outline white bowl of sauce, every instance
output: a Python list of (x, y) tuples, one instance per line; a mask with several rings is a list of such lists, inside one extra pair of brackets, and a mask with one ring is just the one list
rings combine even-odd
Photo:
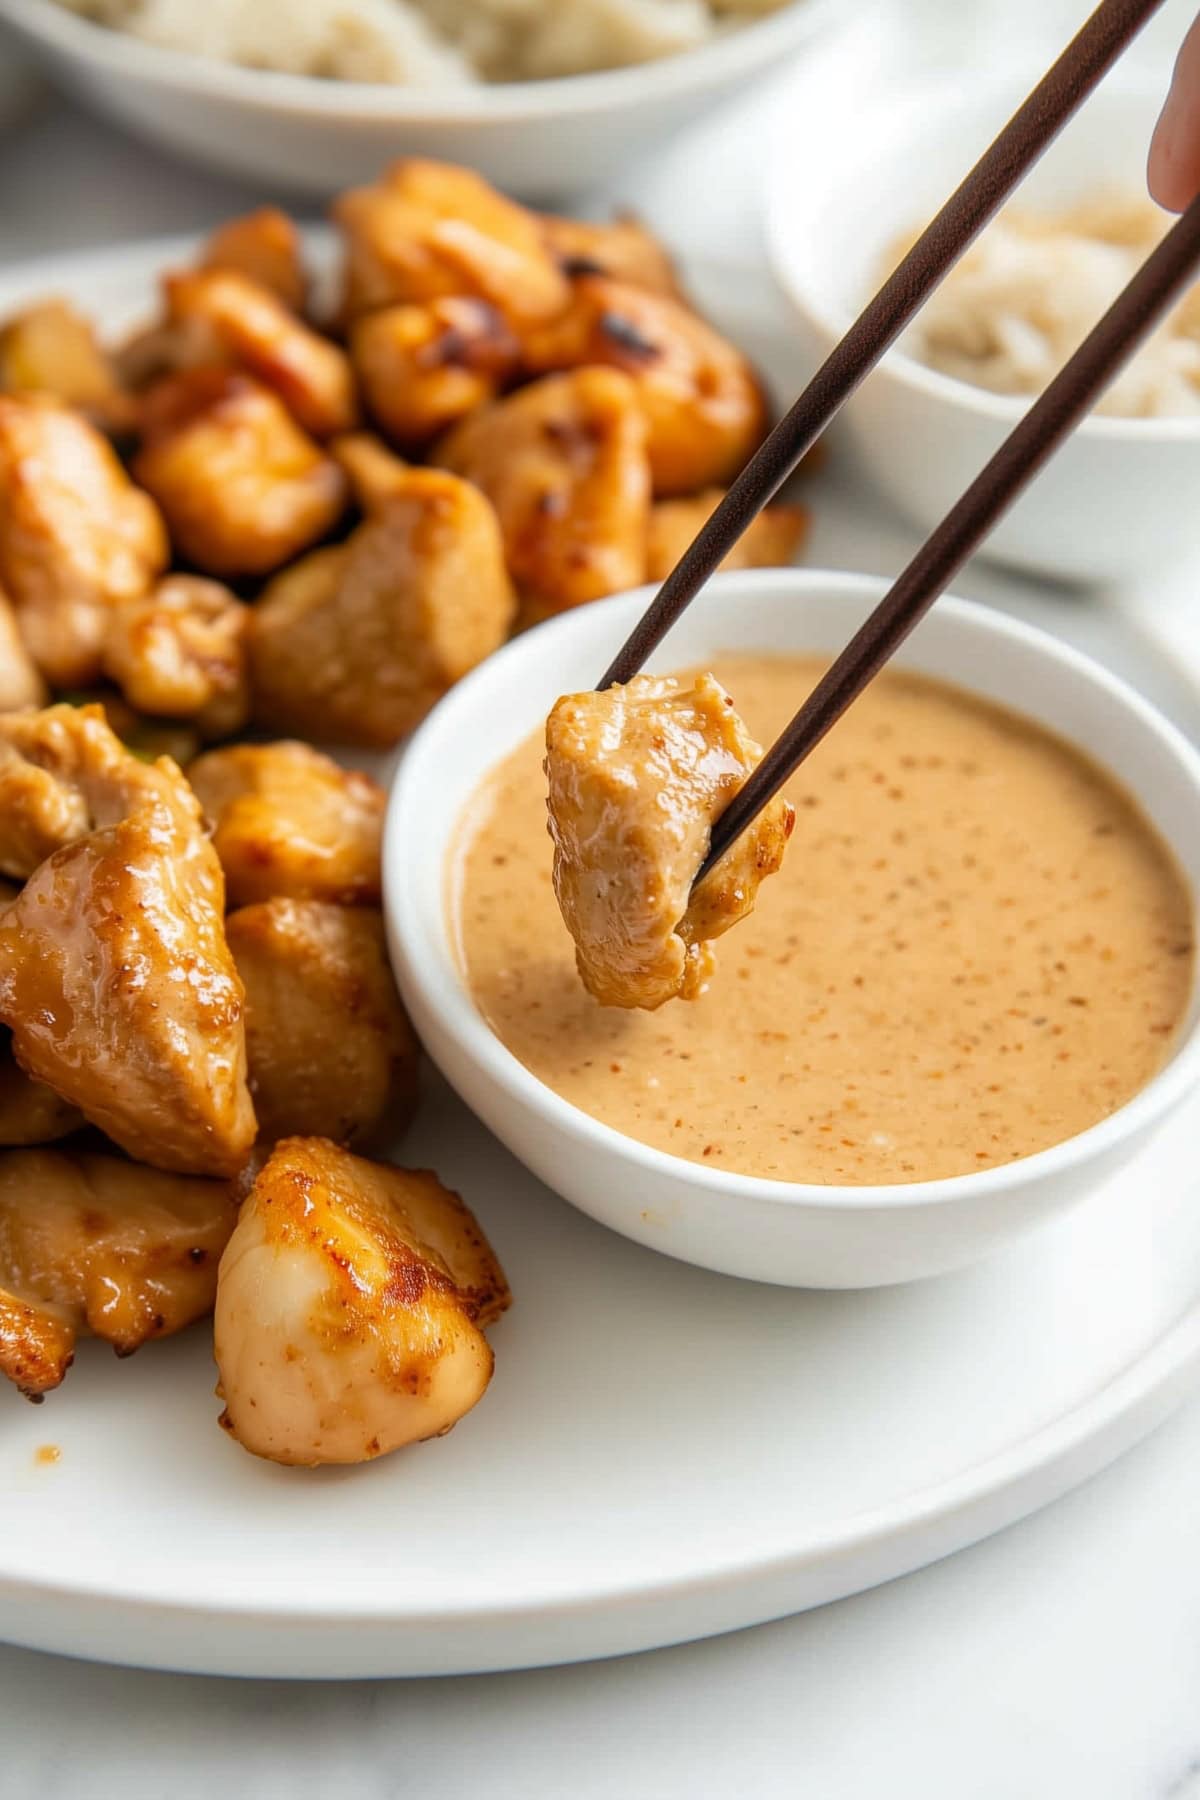
[[(467, 1103), (536, 1176), (595, 1219), (660, 1252), (733, 1275), (794, 1286), (845, 1287), (904, 1281), (969, 1264), (1079, 1200), (1131, 1156), (1200, 1080), (1200, 1015), (1193, 964), (1200, 871), (1200, 756), (1146, 701), (1094, 663), (1046, 634), (965, 601), (946, 598), (788, 786), (799, 819), (782, 871), (762, 886), (757, 912), (720, 941), (709, 991), (650, 1013), (598, 1007), (576, 979), (571, 943), (554, 906), (538, 737), (555, 698), (590, 686), (645, 605), (645, 591), (581, 609), (522, 636), (458, 685), (415, 736), (396, 777), (385, 840), (385, 903), (399, 985), (429, 1053)], [(659, 648), (653, 669), (713, 668), (758, 737), (769, 740), (884, 590), (876, 578), (792, 570), (719, 576)]]

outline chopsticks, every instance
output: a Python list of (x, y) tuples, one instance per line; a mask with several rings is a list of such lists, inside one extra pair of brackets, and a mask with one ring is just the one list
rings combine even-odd
[[(695, 880), (701, 880), (857, 697), (922, 618), (964, 562), (1088, 410), (1173, 300), (1188, 286), (1200, 262), (1200, 201), (1198, 197), (1155, 249), (1077, 351), (1018, 424), (920, 549), (816, 687), (712, 828), (709, 853)], [(1180, 494), (1180, 504), (1192, 504), (1190, 495)]]

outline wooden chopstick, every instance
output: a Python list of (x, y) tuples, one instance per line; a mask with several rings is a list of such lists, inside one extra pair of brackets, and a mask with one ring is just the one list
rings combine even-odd
[(668, 578), (597, 686), (629, 681), (795, 467), (822, 430), (918, 311), (924, 300), (972, 242), (1163, 0), (1103, 0), (825, 361), (794, 406), (756, 452)]
[[(1174, 299), (1186, 289), (1200, 265), (1200, 196), (1164, 237), (1078, 350), (1017, 425), (920, 549), (814, 690), (713, 827), (709, 854), (696, 879), (701, 880), (889, 659), (986, 535), (1092, 405)], [(1194, 504), (1193, 497), (1181, 492), (1180, 505)]]

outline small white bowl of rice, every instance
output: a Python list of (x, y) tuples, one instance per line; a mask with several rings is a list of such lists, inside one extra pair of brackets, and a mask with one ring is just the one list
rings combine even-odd
[[(1146, 199), (1144, 162), (1169, 71), (1160, 83), (1116, 74), (1102, 85), (845, 408), (846, 436), (871, 480), (914, 524), (927, 531), (936, 525), (1103, 312), (1171, 221)], [(1200, 290), (1193, 290), (994, 531), (983, 553), (1005, 564), (1075, 582), (1121, 581), (1200, 549)], [(912, 94), (847, 129), (845, 144), (824, 144), (826, 180), (820, 187), (794, 183), (782, 169), (803, 151), (799, 142), (775, 157), (769, 228), (775, 267), (795, 306), (806, 350), (815, 361), (826, 355), (911, 240), (939, 207), (1033, 84), (1028, 68)]]
[(61, 84), (104, 115), (192, 160), (279, 189), (322, 195), (371, 179), (389, 159), (410, 153), (469, 165), (521, 199), (553, 200), (597, 183), (721, 99), (785, 62), (857, 0), (0, 0), (0, 18)]

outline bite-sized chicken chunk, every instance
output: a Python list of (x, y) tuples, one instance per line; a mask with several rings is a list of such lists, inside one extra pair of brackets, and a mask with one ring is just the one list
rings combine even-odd
[(639, 584), (644, 579), (650, 492), (645, 420), (632, 380), (614, 369), (587, 368), (539, 380), (463, 422), (440, 445), (436, 459), (481, 488), (495, 506), (503, 535), (508, 566), (531, 618), (545, 616)]
[(481, 1329), (501, 1314), (511, 1300), (503, 1272), (470, 1210), (432, 1175), (370, 1163), (317, 1138), (291, 1138), (279, 1145), (256, 1179), (221, 1263), (214, 1322), (214, 1347), (225, 1408), (221, 1423), (247, 1450), (275, 1461), (308, 1466), (366, 1461), (405, 1445), (444, 1434), (480, 1400), (492, 1376), (494, 1358)]
[(47, 687), (24, 642), (13, 605), (0, 589), (0, 712), (43, 705), (48, 697)]
[(307, 282), (299, 233), (293, 221), (278, 208), (264, 207), (224, 223), (209, 237), (201, 255), (201, 266), (206, 269), (231, 270), (248, 277), (269, 290), (295, 313), (303, 310), (307, 292)]
[(44, 395), (0, 396), (0, 580), (17, 606), (22, 639), (40, 669), (56, 686), (80, 686), (96, 678), (111, 610), (119, 602), (142, 594), (167, 563), (168, 544), (160, 513), (150, 497), (133, 486), (108, 442), (79, 414)]
[(379, 785), (362, 773), (349, 771), (303, 742), (283, 742), (260, 745), (238, 745), (208, 752), (189, 766), (187, 779), (215, 827), (213, 842), (225, 873), (230, 903), (236, 907), (277, 897), (377, 904), (381, 894), (380, 852), (385, 797)]
[(207, 574), (230, 577), (270, 573), (325, 535), (342, 515), (347, 485), (341, 469), (300, 429), (275, 393), (235, 370), (204, 368), (161, 382), (146, 399), (143, 418), (144, 440), (134, 464), (135, 474), (161, 506), (178, 551)]
[(266, 729), (379, 748), (390, 747), (417, 724), (456, 681), (504, 642), (516, 608), (498, 522), (488, 500), (473, 485), (439, 469), (405, 469), (393, 492), (334, 554), (319, 552), (278, 576), (252, 611), (249, 637), (254, 718)]
[(380, 438), (369, 432), (358, 432), (333, 438), (327, 448), (346, 474), (354, 502), (363, 513), (373, 512), (385, 501), (404, 489), (411, 465), (392, 451)]
[(547, 214), (541, 219), (545, 239), (564, 273), (573, 279), (586, 275), (600, 275), (658, 292), (677, 296), (680, 291), (670, 257), (656, 238), (632, 216), (621, 216), (607, 223), (584, 221)]
[(342, 193), (332, 208), (346, 245), (346, 282), (343, 306), (347, 321), (384, 306), (466, 295), (487, 300), (516, 324), (549, 318), (566, 306), (570, 287), (545, 242), (540, 222), (469, 169), (418, 159), (396, 162), (374, 185)]
[[(671, 572), (724, 497), (725, 490), (716, 487), (686, 498), (656, 502), (651, 509), (646, 577), (653, 582), (662, 581)], [(789, 566), (808, 531), (808, 514), (803, 507), (782, 504), (766, 507), (753, 520), (736, 545), (719, 566), (723, 570)]]
[(739, 791), (762, 755), (727, 695), (711, 675), (701, 675), (688, 685), (673, 677), (639, 676), (625, 686), (562, 698), (547, 719), (547, 773), (556, 898), (576, 947), (577, 966), (585, 986), (602, 1005), (654, 1009), (676, 996), (692, 1000), (703, 992), (715, 964), (710, 942), (752, 911), (760, 882), (779, 868), (795, 817), (789, 802), (775, 798), (692, 895), (692, 884), (708, 852), (712, 825)]
[(115, 367), (99, 342), (91, 322), (66, 301), (52, 298), (33, 304), (0, 325), (0, 389), (15, 394), (42, 393), (84, 413), (103, 429), (116, 432), (128, 429), (134, 419), (131, 400), (118, 381)]
[(131, 707), (152, 716), (194, 720), (203, 736), (229, 737), (244, 725), (249, 715), (246, 639), (248, 611), (224, 585), (201, 577), (172, 574), (159, 583), (153, 591), (114, 610), (104, 653), (105, 672), (117, 683)]
[(321, 1136), (341, 1143), (361, 1139), (383, 1120), (392, 1134), (408, 1124), (417, 1103), (418, 1044), (398, 995), (387, 958), (382, 917), (376, 909), (277, 898), (232, 912), (225, 925), (231, 950), (246, 990), (246, 1028), (250, 1086), (262, 1141), (295, 1135)]
[(12, 1054), (11, 1037), (6, 1032), (0, 1054), (0, 1147), (47, 1144), (72, 1133), (84, 1124), (82, 1115), (43, 1083), (32, 1081), (22, 1070)]
[(94, 1336), (112, 1344), (120, 1356), (131, 1354), (147, 1341), (177, 1332), (212, 1310), (219, 1260), (236, 1222), (237, 1208), (229, 1183), (170, 1175), (107, 1155), (44, 1150), (9, 1150), (0, 1155), (0, 1372), (34, 1400), (59, 1384), (71, 1361), (77, 1336)]
[(165, 278), (164, 287), (170, 321), (206, 334), (211, 342), (214, 361), (228, 360), (274, 391), (300, 425), (317, 438), (352, 429), (359, 419), (356, 386), (350, 362), (343, 349), (311, 329), (268, 289), (244, 275), (224, 268), (181, 272)]
[(420, 304), (390, 306), (361, 317), (351, 328), (350, 351), (368, 409), (389, 437), (404, 447), (419, 447), (492, 399), (519, 366), (519, 344), (500, 312), (484, 301), (467, 297), (448, 297)]
[(726, 484), (742, 467), (765, 433), (767, 416), (764, 393), (746, 357), (675, 298), (597, 275), (578, 279), (568, 311), (525, 337), (525, 358), (528, 368), (541, 371), (599, 364), (622, 370), (633, 380), (648, 423), (647, 446), (656, 496), (684, 494), (705, 486)]
[(242, 990), (224, 934), (224, 881), (194, 795), (173, 762), (146, 765), (124, 750), (96, 708), (57, 706), (45, 712), (0, 716), (0, 740), (35, 771), (57, 782), (62, 794), (61, 844), (34, 869), (18, 897), (0, 915), (0, 1020), (11, 1028), (16, 1059), (31, 1078), (45, 1083), (134, 1157), (158, 1167), (189, 1173), (226, 1174), (238, 1169), (255, 1137), (255, 1120), (246, 1083)]

